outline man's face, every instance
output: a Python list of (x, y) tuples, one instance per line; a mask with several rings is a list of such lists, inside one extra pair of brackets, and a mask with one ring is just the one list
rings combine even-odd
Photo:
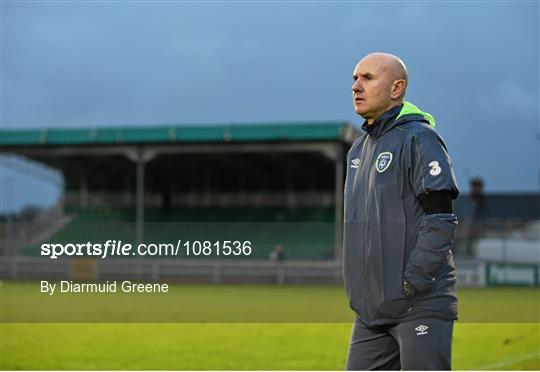
[(391, 96), (393, 79), (392, 78), (390, 69), (377, 57), (366, 57), (359, 62), (356, 66), (353, 73), (353, 78), (354, 82), (352, 86), (353, 101), (355, 112), (361, 116), (369, 122), (374, 120), (388, 109), (392, 103)]

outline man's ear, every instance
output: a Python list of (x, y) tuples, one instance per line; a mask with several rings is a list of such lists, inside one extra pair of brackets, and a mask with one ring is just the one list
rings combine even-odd
[(395, 80), (392, 86), (391, 98), (394, 99), (401, 97), (404, 93), (406, 86), (406, 81), (403, 79), (398, 79), (400, 80)]

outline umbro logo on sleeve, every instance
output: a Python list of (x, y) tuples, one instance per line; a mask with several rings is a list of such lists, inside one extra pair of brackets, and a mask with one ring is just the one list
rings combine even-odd
[(350, 162), (352, 162), (351, 168), (359, 168), (360, 160), (361, 159), (356, 158), (358, 159), (354, 159)]

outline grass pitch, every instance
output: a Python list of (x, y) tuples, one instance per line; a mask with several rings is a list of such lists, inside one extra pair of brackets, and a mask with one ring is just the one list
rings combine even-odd
[[(343, 370), (351, 328), (350, 322), (316, 323), (104, 323), (9, 323), (3, 322), (0, 331), (0, 361), (2, 369), (58, 369), (62, 370), (91, 369), (173, 369), (304, 370)], [(501, 318), (507, 323), (456, 323), (454, 333), (453, 369), (529, 369), (540, 370), (540, 323), (526, 311), (537, 311), (540, 304), (539, 290), (535, 289), (501, 288), (480, 290), (460, 290), (460, 310), (471, 312), (470, 319), (484, 317), (489, 320), (488, 313), (507, 317), (506, 311), (514, 306), (513, 317)], [(351, 312), (341, 309), (346, 302), (342, 288), (333, 287), (215, 286), (193, 286), (179, 285), (173, 287), (176, 294), (185, 299), (196, 291), (199, 303), (213, 304), (213, 311), (225, 312), (234, 310), (233, 305), (217, 306), (215, 299), (224, 293), (235, 294), (233, 303), (240, 308), (244, 306), (255, 311), (250, 302), (260, 301), (259, 310), (271, 304), (270, 298), (289, 298), (293, 315), (300, 308), (313, 319), (314, 313), (329, 311), (331, 299), (335, 301), (334, 306), (335, 312), (343, 311), (352, 320)], [(25, 292), (35, 290), (35, 283), (3, 282), (2, 317), (20, 307), (6, 302), (5, 294), (14, 291), (22, 295), (21, 299), (25, 299)], [(306, 293), (326, 295), (325, 306), (313, 307)], [(33, 303), (24, 303), (30, 312), (36, 313), (49, 311)], [(187, 308), (179, 313), (178, 320), (189, 319), (194, 308)], [(117, 312), (129, 314), (126, 304), (120, 301), (115, 308)], [(74, 306), (60, 309), (66, 315), (79, 309)], [(112, 298), (102, 294), (98, 298), (108, 301)], [(155, 301), (145, 304), (160, 307)], [(84, 303), (89, 299), (78, 297)], [(115, 314), (127, 320), (126, 315)]]

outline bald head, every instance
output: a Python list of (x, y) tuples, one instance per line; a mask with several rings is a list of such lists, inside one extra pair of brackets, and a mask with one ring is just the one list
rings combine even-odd
[(393, 80), (397, 80), (401, 79), (408, 83), (408, 72), (406, 66), (402, 60), (398, 57), (394, 55), (389, 53), (379, 52), (374, 52), (376, 53), (371, 53), (362, 58), (359, 63), (366, 62), (374, 64), (379, 66), (384, 73), (388, 74), (388, 77)]
[(354, 83), (352, 87), (353, 93), (353, 100), (356, 112), (367, 120), (369, 124), (371, 123), (379, 116), (390, 108), (403, 102), (408, 81), (408, 74), (406, 66), (401, 59), (394, 55), (387, 53), (378, 52), (369, 54), (360, 60), (356, 66), (353, 75)]

